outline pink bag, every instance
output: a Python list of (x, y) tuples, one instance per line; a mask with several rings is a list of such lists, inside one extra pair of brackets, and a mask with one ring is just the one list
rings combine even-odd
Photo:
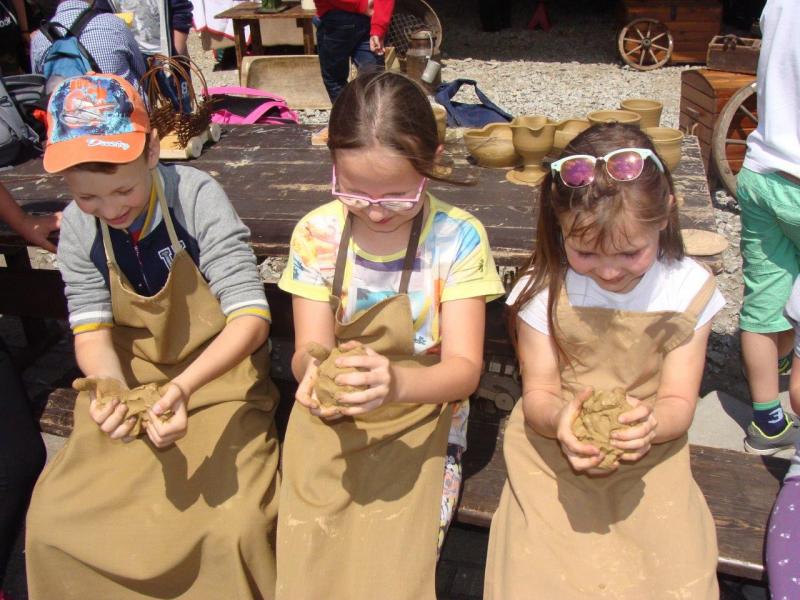
[(214, 111), (211, 117), (213, 123), (237, 125), (242, 124), (281, 124), (298, 123), (298, 114), (290, 109), (283, 98), (262, 90), (237, 86), (210, 87), (206, 90), (214, 102)]

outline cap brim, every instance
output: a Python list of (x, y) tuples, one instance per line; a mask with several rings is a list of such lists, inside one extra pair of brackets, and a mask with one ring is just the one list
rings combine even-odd
[(82, 163), (97, 162), (120, 164), (131, 162), (142, 154), (147, 134), (143, 132), (137, 131), (116, 135), (106, 135), (102, 136), (84, 135), (73, 139), (60, 141), (46, 146), (43, 159), (43, 165), (46, 172), (53, 173), (59, 172)]

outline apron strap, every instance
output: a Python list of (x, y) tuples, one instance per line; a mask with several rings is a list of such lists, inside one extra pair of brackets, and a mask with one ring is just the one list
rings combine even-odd
[(349, 242), (351, 237), (352, 223), (352, 214), (348, 211), (346, 216), (344, 225), (340, 239), (337, 255), (332, 291), (332, 295), (338, 298), (341, 298), (341, 293), (346, 265)]
[(166, 225), (169, 236), (175, 256), (183, 250), (176, 232), (172, 218), (169, 212), (165, 196), (163, 178), (157, 167), (154, 171), (154, 181), (159, 204), (162, 213), (162, 217)]
[[(153, 185), (162, 215), (165, 222), (172, 247), (176, 256), (183, 249), (181, 245), (178, 237), (166, 202), (162, 176), (157, 167), (153, 172)], [(112, 263), (116, 265), (116, 260), (112, 242), (111, 241), (108, 225), (100, 219), (100, 223), (104, 249), (107, 263)]]
[[(398, 293), (403, 294), (407, 293), (420, 238), (424, 219), (424, 208), (415, 216), (412, 226), (403, 265), (403, 269)], [(352, 213), (347, 213), (338, 248), (332, 291), (333, 296), (340, 298), (342, 289), (349, 244), (352, 233)]]
[(710, 300), (716, 290), (716, 277), (710, 273), (703, 286), (691, 301), (685, 312), (692, 320), (696, 322), (700, 314)]
[(403, 270), (399, 290), (399, 294), (407, 294), (410, 278), (413, 271), (413, 267), (417, 252), (420, 237), (422, 229), (424, 208), (418, 212), (413, 222), (403, 266)]

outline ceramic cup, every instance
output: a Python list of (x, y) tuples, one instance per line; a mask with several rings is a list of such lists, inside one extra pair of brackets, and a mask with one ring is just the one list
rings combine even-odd
[(621, 109), (637, 113), (641, 116), (640, 125), (642, 129), (659, 126), (663, 105), (660, 101), (650, 99), (634, 98), (629, 98), (621, 102)]
[(552, 154), (557, 156), (561, 153), (573, 138), (592, 125), (587, 119), (575, 119), (569, 119), (562, 121), (556, 125)]
[(674, 171), (681, 159), (681, 146), (684, 135), (680, 130), (671, 128), (661, 127), (656, 127), (652, 128), (647, 128), (642, 131), (651, 138), (658, 154), (663, 160), (670, 171)]
[(625, 110), (602, 110), (590, 112), (587, 116), (592, 125), (614, 122), (640, 126), (641, 117), (637, 113)]
[(486, 167), (498, 167), (498, 168), (515, 166), (519, 161), (519, 157), (515, 149), (513, 141), (512, 130), (508, 123), (491, 123), (480, 129), (465, 129), (463, 133), (463, 140), (470, 154), (475, 158), (479, 165)]

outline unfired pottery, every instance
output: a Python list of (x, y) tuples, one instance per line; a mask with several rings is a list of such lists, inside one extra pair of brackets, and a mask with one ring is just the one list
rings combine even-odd
[(586, 119), (576, 119), (569, 119), (559, 122), (556, 126), (552, 154), (558, 156), (566, 147), (577, 135), (591, 126), (591, 123)]
[(441, 144), (445, 143), (446, 137), (446, 131), (447, 111), (443, 106), (436, 104), (431, 105), (435, 117), (437, 128), (438, 139)]
[(547, 169), (542, 166), (543, 159), (551, 150), (553, 146), (556, 127), (556, 123), (544, 116), (535, 115), (518, 117), (512, 121), (513, 141), (514, 147), (523, 160), (523, 169), (510, 171), (506, 175), (507, 180), (513, 183), (524, 185), (538, 185), (547, 173)]
[(659, 101), (651, 99), (635, 98), (630, 98), (622, 101), (620, 105), (621, 109), (636, 113), (641, 117), (640, 124), (641, 129), (660, 126), (660, 120), (663, 108), (663, 104)]
[(592, 125), (606, 123), (620, 123), (640, 126), (641, 117), (637, 113), (626, 110), (602, 110), (590, 112), (587, 116)]
[(661, 127), (650, 128), (644, 129), (644, 133), (651, 138), (658, 154), (670, 171), (674, 171), (677, 167), (681, 158), (681, 146), (684, 135), (680, 130), (671, 128)]
[(468, 151), (476, 160), (480, 166), (497, 168), (512, 167), (519, 163), (519, 156), (515, 150), (512, 138), (512, 130), (509, 124), (503, 123), (491, 123), (480, 129), (465, 129), (463, 133), (463, 139)]

